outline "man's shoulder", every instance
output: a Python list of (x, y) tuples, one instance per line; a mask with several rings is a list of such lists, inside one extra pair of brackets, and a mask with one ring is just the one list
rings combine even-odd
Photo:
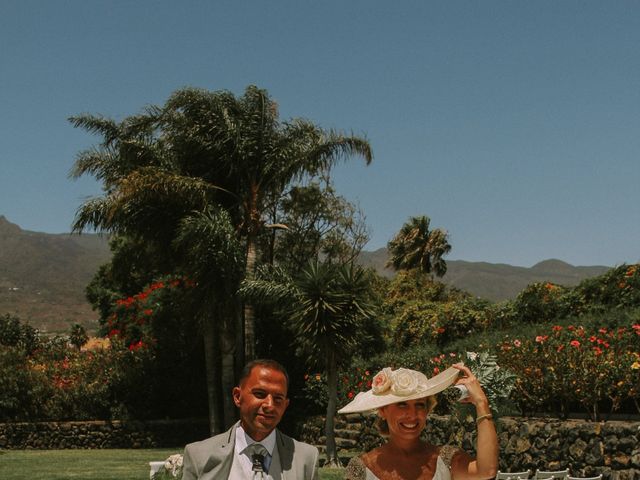
[(187, 450), (194, 452), (203, 451), (210, 452), (211, 450), (229, 443), (229, 436), (228, 431), (202, 440), (190, 443), (185, 446), (185, 450), (189, 449)]
[(280, 437), (282, 442), (293, 450), (297, 452), (305, 452), (312, 453), (316, 455), (319, 454), (318, 449), (314, 446), (310, 444), (297, 440), (283, 433), (279, 430), (277, 430), (277, 433)]

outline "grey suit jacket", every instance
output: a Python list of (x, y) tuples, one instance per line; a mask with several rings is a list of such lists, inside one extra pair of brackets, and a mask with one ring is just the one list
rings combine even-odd
[[(233, 461), (236, 423), (230, 430), (205, 440), (189, 444), (185, 447), (183, 462), (183, 480), (226, 480), (229, 476)], [(318, 476), (317, 470), (319, 453), (317, 448), (305, 443), (297, 441), (276, 430), (276, 443), (281, 467), (280, 478), (284, 480), (317, 480)], [(270, 472), (276, 479), (279, 472)]]

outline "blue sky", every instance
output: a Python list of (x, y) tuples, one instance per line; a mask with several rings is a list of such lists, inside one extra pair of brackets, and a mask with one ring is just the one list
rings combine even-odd
[(640, 1), (403, 1), (151, 1), (24, 0), (0, 2), (0, 213), (24, 229), (54, 233), (69, 231), (77, 207), (86, 198), (100, 193), (100, 186), (88, 178), (74, 181), (66, 177), (77, 153), (98, 140), (65, 120), (71, 115), (89, 112), (121, 119), (151, 104), (163, 104), (171, 92), (183, 86), (230, 90), (239, 95), (249, 83), (267, 89), (280, 106), (281, 118), (306, 117), (323, 126), (366, 135), (374, 148), (375, 160), (368, 168), (357, 158), (335, 169), (334, 179), (339, 192), (362, 207), (372, 232), (369, 251), (383, 246), (411, 215), (429, 215), (433, 226), (448, 229), (453, 250), (449, 258), (528, 266), (552, 257), (577, 265), (613, 265), (640, 261)]

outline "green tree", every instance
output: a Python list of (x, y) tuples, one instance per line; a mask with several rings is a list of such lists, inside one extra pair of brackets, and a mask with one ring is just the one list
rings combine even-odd
[(265, 261), (271, 263), (275, 262), (291, 271), (297, 271), (304, 267), (311, 258), (324, 258), (340, 264), (351, 263), (355, 260), (368, 240), (369, 235), (362, 212), (354, 205), (336, 193), (328, 175), (323, 175), (321, 179), (311, 181), (307, 184), (293, 186), (285, 196), (281, 198), (273, 214), (272, 223), (286, 225), (286, 229), (272, 229), (266, 238)]
[(71, 327), (70, 331), (69, 340), (71, 344), (79, 350), (88, 340), (89, 338), (85, 329), (82, 325), (76, 323)]
[(448, 233), (442, 229), (436, 229), (430, 230), (430, 220), (428, 216), (410, 217), (410, 219), (387, 245), (390, 255), (388, 265), (398, 270), (417, 269), (425, 273), (433, 273), (440, 278), (446, 273), (447, 267), (443, 257), (450, 252), (451, 246), (448, 242)]
[(289, 320), (289, 324), (298, 341), (297, 346), (300, 354), (306, 356), (310, 363), (320, 366), (327, 372), (328, 401), (325, 424), (327, 465), (339, 466), (334, 431), (334, 420), (337, 404), (338, 367), (350, 358), (360, 336), (359, 331), (366, 320), (374, 316), (374, 310), (371, 304), (371, 284), (364, 269), (353, 264), (341, 265), (313, 260), (293, 278), (277, 267), (262, 271), (258, 278), (249, 281), (245, 280), (242, 293), (257, 302), (278, 305), (280, 313)]
[[(103, 182), (104, 195), (87, 201), (78, 210), (73, 230), (80, 232), (88, 227), (126, 237), (133, 243), (144, 243), (165, 274), (189, 268), (173, 246), (182, 220), (194, 212), (203, 212), (220, 207), (228, 211), (235, 230), (245, 245), (245, 276), (250, 279), (255, 268), (257, 235), (264, 226), (263, 209), (267, 200), (304, 175), (313, 174), (352, 154), (361, 154), (368, 163), (372, 157), (370, 146), (364, 139), (323, 130), (306, 120), (279, 121), (276, 105), (264, 91), (250, 85), (239, 99), (227, 91), (212, 92), (188, 88), (174, 92), (163, 107), (148, 107), (142, 114), (129, 117), (120, 122), (93, 115), (71, 117), (72, 124), (104, 137), (100, 145), (80, 153), (71, 174), (74, 178), (88, 173)], [(247, 303), (244, 314), (244, 352), (247, 359), (253, 358), (255, 345), (253, 310)]]
[[(235, 234), (229, 214), (224, 209), (216, 209), (186, 217), (182, 222), (175, 243), (178, 250), (184, 252), (186, 274), (199, 286), (194, 291), (193, 304), (204, 333), (205, 347), (205, 357), (207, 376), (213, 378), (208, 387), (210, 422), (212, 433), (219, 431), (223, 426), (217, 424), (217, 416), (213, 414), (216, 404), (216, 398), (222, 397), (224, 428), (229, 427), (235, 415), (235, 407), (230, 396), (224, 392), (230, 392), (235, 384), (234, 373), (234, 311), (237, 307), (234, 297), (240, 282), (243, 263), (243, 249)], [(219, 350), (220, 368), (217, 368), (218, 356), (214, 354)]]

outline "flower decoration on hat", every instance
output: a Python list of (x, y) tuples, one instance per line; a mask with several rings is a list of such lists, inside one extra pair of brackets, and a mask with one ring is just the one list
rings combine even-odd
[(384, 395), (390, 393), (399, 396), (407, 396), (412, 395), (421, 391), (421, 384), (426, 378), (422, 378), (419, 372), (403, 368), (392, 371), (393, 369), (386, 367), (373, 377), (372, 384), (372, 391), (374, 395)]
[(403, 368), (398, 369), (392, 373), (391, 389), (392, 393), (399, 396), (408, 396), (416, 393), (420, 391), (420, 380), (418, 377), (419, 372)]
[(372, 381), (372, 390), (374, 394), (382, 394), (391, 388), (392, 380), (391, 380), (393, 373), (391, 368), (385, 368), (375, 375)]

